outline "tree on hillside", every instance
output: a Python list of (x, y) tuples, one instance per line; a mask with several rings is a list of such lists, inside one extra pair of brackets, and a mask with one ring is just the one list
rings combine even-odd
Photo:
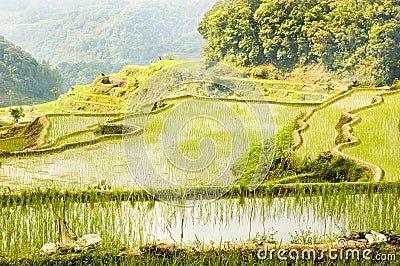
[(14, 91), (13, 90), (9, 90), (7, 93), (8, 97), (9, 95), (10, 101), (10, 106), (11, 108), (13, 104), (12, 103), (12, 96), (14, 95)]
[(57, 96), (57, 95), (59, 92), (58, 88), (57, 87), (53, 87), (50, 91), (54, 94), (54, 100), (56, 100)]
[(25, 116), (24, 111), (25, 110), (21, 107), (19, 108), (15, 108), (17, 109), (10, 108), (10, 113), (12, 116), (15, 122), (18, 123), (20, 119), (21, 118)]
[(174, 54), (173, 53), (169, 53), (166, 55), (166, 59), (169, 60), (174, 60)]

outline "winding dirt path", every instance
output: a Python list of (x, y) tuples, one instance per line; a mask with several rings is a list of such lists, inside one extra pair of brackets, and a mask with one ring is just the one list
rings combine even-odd
[[(384, 170), (380, 167), (371, 163), (362, 160), (355, 157), (353, 157), (342, 152), (344, 149), (355, 145), (359, 145), (361, 143), (360, 139), (352, 135), (353, 126), (361, 122), (361, 117), (356, 115), (349, 112), (345, 112), (342, 116), (349, 118), (351, 121), (347, 123), (342, 126), (342, 136), (348, 141), (341, 143), (334, 148), (333, 148), (331, 152), (333, 156), (337, 157), (341, 157), (350, 160), (354, 162), (361, 167), (369, 169), (373, 174), (373, 182), (381, 182), (384, 177)], [(372, 108), (383, 103), (382, 96), (381, 101), (378, 103), (370, 105), (369, 108)]]
[(361, 122), (362, 118), (355, 114), (365, 110), (370, 109), (380, 105), (384, 104), (384, 96), (387, 96), (395, 94), (400, 93), (400, 90), (390, 90), (392, 91), (385, 92), (374, 97), (371, 104), (345, 113), (341, 115), (351, 120), (342, 126), (342, 136), (349, 141), (338, 144), (332, 151), (333, 156), (339, 156), (353, 161), (359, 165), (363, 167), (367, 168), (371, 170), (373, 174), (373, 182), (381, 182), (384, 178), (385, 173), (383, 169), (376, 165), (362, 160), (351, 156), (344, 153), (343, 150), (352, 146), (361, 144), (361, 140), (352, 134), (354, 126)]
[[(384, 170), (380, 167), (376, 165), (348, 155), (342, 152), (344, 149), (361, 143), (360, 139), (353, 135), (352, 136), (353, 126), (361, 122), (361, 117), (354, 114), (371, 108), (384, 104), (384, 100), (383, 95), (391, 95), (400, 92), (400, 90), (395, 91), (391, 90), (377, 95), (372, 99), (372, 103), (362, 107), (342, 114), (342, 117), (350, 121), (341, 126), (341, 133), (346, 142), (339, 143), (331, 152), (334, 157), (341, 157), (352, 161), (361, 167), (369, 169), (373, 174), (373, 182), (381, 182), (384, 177)], [(294, 151), (298, 150), (302, 146), (304, 141), (302, 134), (309, 129), (310, 125), (307, 123), (314, 113), (335, 103), (346, 97), (351, 96), (355, 91), (366, 90), (364, 89), (354, 89), (308, 112), (303, 119), (299, 121), (297, 128), (293, 133), (294, 143), (292, 147)]]

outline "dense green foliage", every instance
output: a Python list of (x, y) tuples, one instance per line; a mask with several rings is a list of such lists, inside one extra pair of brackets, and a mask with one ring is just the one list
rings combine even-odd
[(33, 104), (51, 99), (51, 94), (50, 89), (54, 86), (58, 86), (62, 85), (62, 79), (57, 70), (52, 70), (47, 62), (39, 63), (29, 54), (0, 36), (0, 106), (16, 105), (29, 104)]
[(282, 70), (287, 71), (310, 64), (320, 64), (329, 70), (336, 71), (344, 75), (356, 75), (363, 80), (376, 80), (383, 79), (389, 83), (400, 76), (400, 41), (398, 33), (400, 29), (400, 0), (364, 0), (360, 1), (352, 0), (341, 0), (337, 1), (323, 0), (229, 0), (227, 1), (218, 1), (205, 16), (200, 24), (198, 29), (207, 42), (204, 48), (204, 58), (214, 60), (222, 60), (244, 66), (249, 65), (272, 64)]
[(19, 0), (8, 3), (4, 10), (0, 11), (0, 34), (20, 45), (39, 59), (49, 60), (52, 65), (59, 66), (66, 81), (66, 89), (72, 85), (89, 83), (101, 73), (109, 73), (118, 72), (123, 64), (147, 64), (157, 61), (159, 55), (166, 59), (169, 53), (173, 53), (176, 59), (199, 59), (201, 55), (201, 46), (203, 42), (201, 35), (196, 32), (196, 27), (202, 16), (212, 5), (217, 0), (175, 0), (171, 1), (157, 0), (134, 1), (112, 0), (89, 1), (63, 0), (53, 3), (43, 0), (30, 1), (29, 6), (26, 1)]

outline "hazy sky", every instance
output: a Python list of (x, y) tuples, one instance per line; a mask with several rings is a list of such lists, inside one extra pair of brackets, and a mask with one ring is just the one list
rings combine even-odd
[(86, 5), (94, 3), (99, 2), (94, 0), (60, 0), (56, 1), (52, 0), (11, 0), (13, 1), (7, 0), (0, 0), (1, 12), (8, 11), (26, 11), (32, 9), (39, 9), (43, 8), (45, 9), (50, 8), (55, 9), (68, 7), (73, 6), (79, 6)]
[[(45, 11), (51, 9), (51, 10), (75, 8), (80, 6), (97, 5), (101, 5), (107, 3), (114, 4), (120, 2), (124, 2), (127, 4), (133, 5), (140, 2), (144, 2), (161, 1), (159, 0), (0, 0), (0, 13), (9, 12), (15, 12), (37, 10)], [(198, 2), (195, 0), (164, 0), (170, 2), (185, 2), (189, 1), (194, 2)]]

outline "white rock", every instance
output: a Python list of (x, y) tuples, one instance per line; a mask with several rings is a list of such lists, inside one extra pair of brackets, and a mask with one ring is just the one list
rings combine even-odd
[(95, 234), (91, 234), (89, 235), (85, 235), (78, 239), (75, 243), (76, 244), (80, 246), (85, 248), (100, 242), (102, 241), (102, 239), (99, 235)]
[(58, 249), (58, 246), (54, 243), (48, 243), (44, 245), (41, 249), (41, 251), (42, 251), (47, 254), (55, 253)]
[(94, 245), (102, 241), (102, 239), (99, 235), (95, 234), (92, 234), (88, 235), (84, 235), (76, 241), (70, 244), (62, 244), (48, 243), (43, 246), (41, 250), (45, 253), (47, 254), (51, 254), (57, 252), (57, 251), (60, 247), (63, 248), (76, 251), (81, 251), (86, 249), (93, 245)]
[(366, 234), (365, 237), (370, 245), (371, 244), (374, 242), (374, 238), (372, 234)]
[(376, 243), (382, 243), (387, 242), (387, 238), (384, 234), (378, 233), (374, 231), (371, 231), (371, 232), (374, 236), (376, 240)]
[(387, 242), (387, 237), (383, 234), (376, 232), (372, 230), (371, 233), (366, 235), (365, 237), (368, 241), (369, 244), (374, 244)]
[(82, 250), (82, 246), (78, 245), (80, 244), (75, 243), (74, 242), (71, 246), (74, 251), (77, 252)]

